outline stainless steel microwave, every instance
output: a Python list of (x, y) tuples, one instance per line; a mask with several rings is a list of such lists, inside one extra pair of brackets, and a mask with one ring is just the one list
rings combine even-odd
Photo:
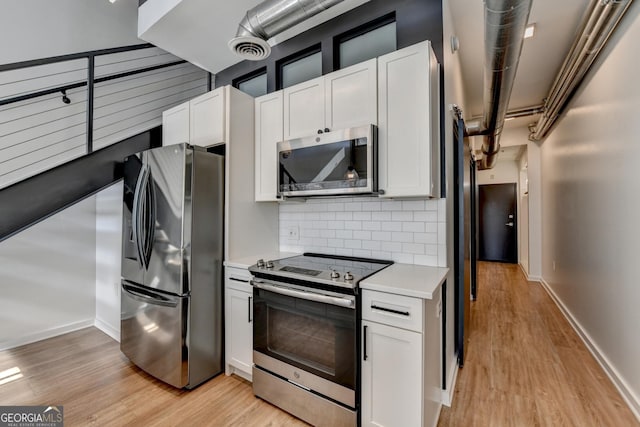
[(358, 127), (322, 133), (316, 135), (284, 141), (277, 144), (278, 154), (278, 191), (281, 197), (348, 195), (363, 194), (377, 192), (377, 129), (374, 124)]

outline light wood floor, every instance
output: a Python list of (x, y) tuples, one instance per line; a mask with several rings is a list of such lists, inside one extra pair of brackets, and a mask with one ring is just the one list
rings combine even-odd
[[(540, 285), (526, 282), (516, 265), (479, 263), (480, 278), (478, 300), (472, 303), (472, 327), (465, 366), (460, 370), (452, 408), (443, 408), (439, 427), (478, 426), (574, 426), (579, 427), (602, 426), (622, 427), (639, 425), (608, 379)], [(179, 391), (156, 380), (134, 366), (120, 353), (118, 344), (94, 327), (0, 353), (0, 372), (19, 367), (22, 378), (0, 385), (0, 405), (64, 405), (65, 426), (301, 426), (305, 424), (263, 401), (254, 397), (249, 383), (234, 376), (219, 376), (192, 391)]]
[(623, 427), (640, 425), (603, 371), (540, 284), (527, 281), (517, 265), (480, 262), (478, 298), (471, 306), (471, 328), (464, 367), (459, 372), (452, 408), (443, 407), (439, 423), (439, 427), (456, 426), (572, 426), (581, 427), (600, 426)]

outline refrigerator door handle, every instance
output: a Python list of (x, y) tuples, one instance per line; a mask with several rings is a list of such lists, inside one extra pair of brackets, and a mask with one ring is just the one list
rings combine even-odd
[(147, 177), (145, 181), (147, 195), (145, 200), (147, 207), (145, 210), (146, 217), (145, 228), (144, 253), (147, 266), (149, 265), (155, 236), (156, 208), (156, 200), (151, 171), (149, 168), (147, 171)]
[(146, 170), (143, 166), (138, 176), (134, 193), (132, 215), (132, 228), (133, 238), (137, 253), (137, 259), (140, 267), (144, 268), (143, 255), (141, 245), (140, 225), (141, 217), (140, 213), (141, 207), (142, 190), (144, 183), (144, 178), (146, 174)]
[(178, 303), (178, 300), (152, 291), (135, 286), (132, 286), (128, 284), (123, 282), (122, 289), (134, 299), (141, 302), (146, 303), (168, 307), (177, 307)]

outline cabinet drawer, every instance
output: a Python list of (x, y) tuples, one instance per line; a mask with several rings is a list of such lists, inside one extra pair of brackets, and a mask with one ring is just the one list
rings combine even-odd
[(226, 287), (237, 290), (250, 293), (252, 292), (252, 287), (250, 281), (252, 277), (249, 271), (245, 269), (232, 267), (226, 267), (225, 272), (225, 283)]
[(362, 295), (362, 319), (418, 332), (422, 332), (423, 326), (423, 303), (422, 299), (375, 291), (363, 290)]

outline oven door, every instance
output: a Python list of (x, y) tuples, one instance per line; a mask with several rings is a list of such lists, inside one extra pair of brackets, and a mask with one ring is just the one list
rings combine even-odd
[(351, 390), (355, 390), (357, 353), (355, 296), (339, 294), (321, 290), (259, 279), (255, 279), (252, 283), (254, 287), (254, 330), (253, 339), (255, 352), (264, 354)]

